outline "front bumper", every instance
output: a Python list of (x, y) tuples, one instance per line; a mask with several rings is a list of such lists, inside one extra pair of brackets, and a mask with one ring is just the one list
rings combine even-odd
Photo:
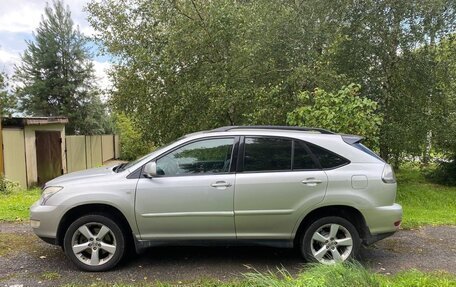
[(45, 241), (49, 243), (55, 243), (58, 227), (62, 214), (62, 207), (54, 206), (40, 205), (39, 200), (31, 206), (30, 210), (30, 214), (31, 226), (34, 232), (37, 236), (41, 238)]

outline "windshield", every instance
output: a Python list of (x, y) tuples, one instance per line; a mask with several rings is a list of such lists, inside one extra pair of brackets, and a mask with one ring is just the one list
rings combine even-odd
[[(140, 157), (140, 158), (133, 161), (127, 162), (128, 163), (123, 163), (117, 166), (112, 170), (117, 173), (125, 170), (128, 169), (133, 166), (140, 162), (151, 155), (153, 153), (155, 153), (165, 148), (171, 144), (173, 143), (171, 143), (163, 146), (144, 156)], [(179, 138), (175, 143), (176, 142), (182, 138)]]
[(115, 172), (119, 172), (129, 168), (134, 165), (141, 161), (150, 155), (148, 154), (140, 158), (133, 161), (127, 162), (128, 163), (123, 163), (115, 167), (114, 170)]

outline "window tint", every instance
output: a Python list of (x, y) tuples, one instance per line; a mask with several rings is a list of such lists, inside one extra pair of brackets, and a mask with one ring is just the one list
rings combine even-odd
[(307, 143), (308, 146), (312, 152), (316, 157), (319, 161), (323, 169), (324, 168), (332, 168), (344, 165), (348, 163), (349, 163), (349, 161), (342, 157), (334, 153), (324, 149), (318, 146), (313, 144)]
[(229, 172), (232, 150), (234, 139), (232, 138), (227, 138), (225, 139), (214, 139), (204, 140), (188, 144), (180, 148), (157, 160), (157, 173), (160, 175), (171, 176), (193, 174), (208, 174)]
[(292, 141), (287, 139), (274, 138), (246, 137), (245, 139), (244, 154), (244, 171), (264, 171), (287, 170), (291, 170), (291, 161)]
[(305, 147), (304, 143), (303, 143), (299, 141), (295, 141), (294, 152), (293, 166), (293, 170), (309, 170), (318, 169), (317, 165), (315, 163)]

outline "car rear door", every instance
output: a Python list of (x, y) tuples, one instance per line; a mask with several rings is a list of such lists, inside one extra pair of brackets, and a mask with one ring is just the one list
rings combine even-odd
[(238, 172), (236, 176), (236, 185), (234, 207), (237, 239), (289, 239), (297, 221), (304, 210), (315, 205), (324, 199), (327, 185), (327, 177), (324, 171), (320, 169), (317, 162), (305, 144), (301, 141), (287, 138), (256, 136), (241, 137)]

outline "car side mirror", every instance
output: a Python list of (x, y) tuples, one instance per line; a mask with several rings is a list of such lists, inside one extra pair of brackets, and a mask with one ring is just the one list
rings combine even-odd
[(144, 168), (143, 172), (146, 177), (151, 178), (157, 176), (157, 166), (155, 161), (154, 161), (147, 163), (144, 167)]

